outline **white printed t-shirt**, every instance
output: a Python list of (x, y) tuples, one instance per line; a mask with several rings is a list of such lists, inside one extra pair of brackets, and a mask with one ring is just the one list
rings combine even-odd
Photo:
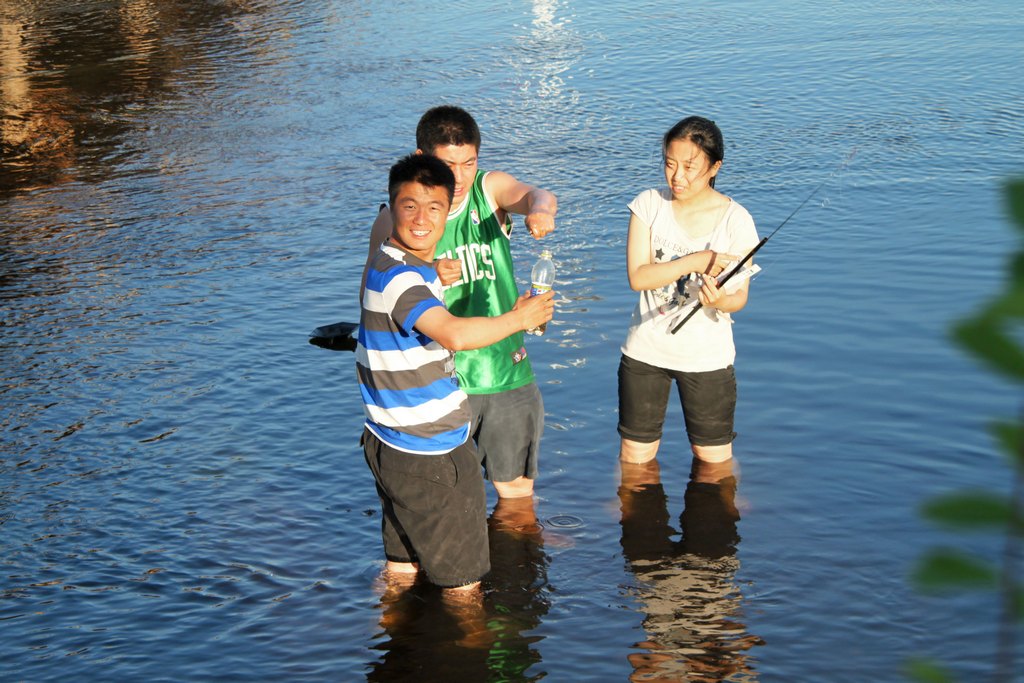
[[(626, 356), (657, 367), (686, 372), (704, 372), (726, 368), (734, 362), (735, 354), (730, 315), (709, 307), (703, 307), (673, 335), (670, 330), (696, 305), (699, 280), (694, 274), (657, 289), (641, 291), (622, 350)], [(758, 244), (758, 238), (752, 217), (740, 204), (732, 199), (720, 221), (711, 233), (698, 239), (691, 238), (676, 220), (672, 207), (671, 191), (667, 188), (659, 190), (652, 189), (640, 193), (628, 206), (632, 213), (651, 230), (651, 262), (657, 263), (670, 261), (706, 249), (742, 256)]]

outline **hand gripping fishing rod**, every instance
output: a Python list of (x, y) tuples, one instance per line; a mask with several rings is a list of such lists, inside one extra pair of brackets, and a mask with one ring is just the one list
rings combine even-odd
[[(768, 235), (760, 240), (758, 244), (754, 247), (719, 280), (717, 280), (717, 285), (722, 286), (746, 264), (770, 239), (812, 199), (834, 174), (833, 172), (814, 188), (810, 194), (803, 200), (799, 206)], [(671, 334), (676, 334), (680, 328), (702, 308), (703, 304), (698, 299), (697, 303), (684, 318), (671, 329)], [(845, 167), (853, 158), (856, 153), (855, 148), (846, 159), (837, 167), (837, 171)]]

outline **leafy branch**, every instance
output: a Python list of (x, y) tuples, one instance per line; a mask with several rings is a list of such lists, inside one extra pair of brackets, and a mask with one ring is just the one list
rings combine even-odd
[[(993, 436), (1007, 456), (1012, 482), (1009, 495), (988, 491), (963, 491), (936, 497), (925, 504), (922, 515), (933, 522), (950, 529), (969, 532), (979, 530), (1001, 533), (1005, 538), (1001, 559), (989, 562), (955, 549), (933, 549), (922, 558), (914, 575), (916, 584), (925, 591), (971, 590), (996, 590), (1002, 599), (993, 676), (994, 681), (1011, 681), (1015, 675), (1014, 656), (1018, 624), (1024, 619), (1024, 592), (1020, 581), (1021, 551), (1024, 540), (1024, 415), (1023, 411), (1016, 421), (997, 421), (992, 426)], [(1024, 178), (1008, 182), (1006, 189), (1011, 219), (1020, 232), (1021, 242), (1011, 260), (1007, 287), (976, 314), (954, 325), (951, 334), (957, 343), (993, 371), (1024, 387), (1024, 350), (1019, 341), (1024, 324)], [(910, 663), (909, 673), (912, 679), (926, 683), (951, 683), (954, 679), (943, 667), (929, 660), (917, 660)]]

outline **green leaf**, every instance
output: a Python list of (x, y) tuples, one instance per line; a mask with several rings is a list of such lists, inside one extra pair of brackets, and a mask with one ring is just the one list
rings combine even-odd
[(982, 491), (956, 493), (935, 498), (927, 502), (923, 510), (924, 516), (932, 521), (949, 527), (960, 528), (980, 528), (1005, 527), (1014, 515), (1009, 501), (996, 494)]
[(1008, 323), (1017, 318), (1024, 318), (1024, 286), (1019, 286), (1011, 289), (990, 302), (985, 312), (984, 317), (990, 319), (994, 318)]
[(955, 325), (953, 329), (953, 335), (957, 342), (985, 362), (992, 368), (1013, 378), (1024, 381), (1024, 352), (998, 326), (994, 319), (987, 317), (970, 319)]
[(1016, 290), (1020, 290), (1024, 285), (1024, 252), (1018, 252), (1012, 259), (1009, 267), (1011, 282), (1013, 286)]
[(1018, 228), (1024, 231), (1024, 179), (1014, 179), (1007, 183), (1005, 189), (1007, 200), (1011, 218), (1017, 223)]
[(1024, 423), (1020, 422), (996, 421), (990, 425), (991, 432), (1003, 448), (1012, 458), (1018, 468), (1024, 468)]
[(914, 580), (922, 590), (935, 592), (956, 589), (970, 590), (975, 589), (995, 589), (998, 584), (997, 575), (989, 566), (959, 551), (938, 549), (932, 551), (921, 560), (913, 576)]
[(912, 659), (908, 664), (908, 675), (914, 680), (924, 683), (952, 683), (954, 679), (949, 674), (944, 668), (929, 659)]

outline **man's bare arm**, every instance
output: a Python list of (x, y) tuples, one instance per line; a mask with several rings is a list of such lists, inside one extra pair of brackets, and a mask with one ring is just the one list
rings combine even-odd
[(488, 191), (500, 209), (506, 212), (524, 215), (526, 227), (535, 238), (540, 239), (551, 233), (555, 229), (554, 219), (558, 209), (557, 197), (550, 191), (527, 184), (504, 172), (496, 171), (488, 174), (486, 181)]
[(359, 302), (361, 304), (365, 287), (366, 279), (370, 260), (379, 249), (383, 242), (391, 236), (392, 228), (392, 222), (391, 213), (385, 204), (382, 204), (379, 212), (372, 226), (369, 241), (367, 259), (363, 270), (359, 292)]
[(549, 291), (541, 295), (519, 297), (513, 309), (502, 315), (493, 317), (459, 317), (453, 315), (441, 306), (436, 306), (423, 313), (415, 323), (417, 329), (449, 350), (458, 351), (483, 348), (522, 330), (531, 329), (551, 320), (554, 308), (553, 299), (554, 292)]

